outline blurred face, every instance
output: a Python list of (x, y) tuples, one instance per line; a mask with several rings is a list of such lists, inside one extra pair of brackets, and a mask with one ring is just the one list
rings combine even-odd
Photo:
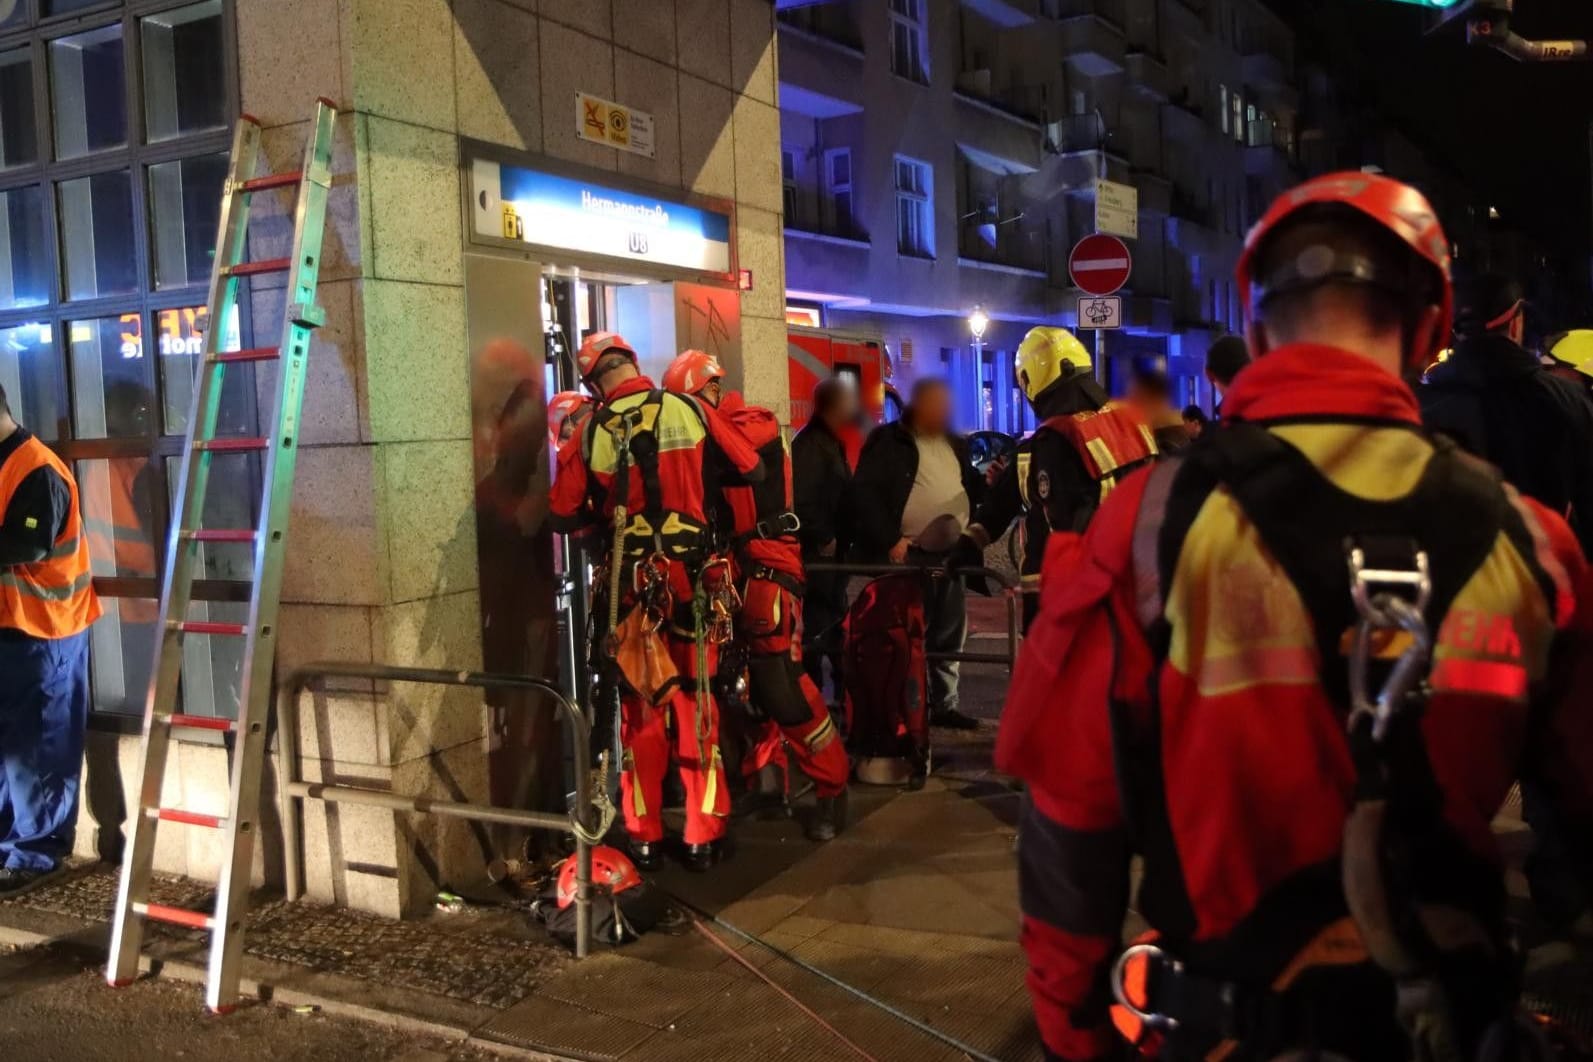
[(852, 387), (847, 387), (840, 393), (840, 397), (836, 400), (826, 419), (834, 426), (839, 425), (850, 424), (856, 421), (860, 414), (859, 400), (856, 391)]
[(945, 433), (949, 427), (951, 407), (949, 388), (941, 385), (924, 387), (914, 398), (912, 408), (913, 427), (919, 432), (931, 435)]
[(710, 405), (715, 407), (719, 407), (723, 394), (722, 381), (714, 378), (699, 391), (699, 396)]

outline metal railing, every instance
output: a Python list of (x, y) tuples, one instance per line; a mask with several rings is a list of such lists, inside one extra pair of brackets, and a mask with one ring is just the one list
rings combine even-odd
[(954, 578), (964, 579), (982, 577), (1000, 584), (1007, 612), (1006, 653), (952, 652), (933, 652), (925, 654), (928, 659), (978, 664), (993, 664), (1006, 666), (1010, 671), (1015, 665), (1021, 639), (1021, 589), (1018, 583), (1005, 572), (986, 567), (949, 567), (942, 565), (887, 564), (877, 565), (821, 562), (805, 563), (806, 574), (830, 574), (875, 577), (904, 574), (918, 574), (927, 578)]
[[(292, 672), (277, 704), (279, 785), (284, 846), (284, 867), (288, 899), (297, 900), (303, 895), (303, 832), (298, 801), (309, 800), (380, 807), (397, 811), (451, 817), (479, 823), (491, 823), (569, 834), (576, 842), (576, 956), (587, 957), (591, 942), (591, 845), (588, 839), (600, 826), (600, 812), (594, 801), (590, 772), (590, 723), (576, 705), (553, 683), (530, 677), (462, 671), (337, 663), (315, 663)], [(564, 815), (402, 794), (360, 786), (302, 781), (298, 721), (298, 700), (308, 688), (319, 698), (325, 697), (327, 679), (468, 687), (539, 692), (552, 699), (569, 724), (575, 763), (575, 810)]]

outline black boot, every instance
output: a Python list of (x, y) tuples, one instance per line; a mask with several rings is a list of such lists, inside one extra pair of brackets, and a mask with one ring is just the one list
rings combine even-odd
[(690, 844), (686, 846), (683, 862), (687, 870), (697, 873), (707, 872), (721, 860), (723, 848), (723, 841), (714, 841), (702, 844)]
[(661, 866), (663, 861), (662, 842), (643, 842), (632, 840), (629, 845), (632, 861), (639, 871), (655, 871)]
[(808, 824), (806, 835), (812, 841), (821, 843), (833, 840), (846, 826), (848, 798), (848, 791), (844, 790), (836, 796), (818, 798), (813, 815)]

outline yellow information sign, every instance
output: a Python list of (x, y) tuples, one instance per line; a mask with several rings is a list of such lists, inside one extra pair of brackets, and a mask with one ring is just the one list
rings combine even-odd
[(576, 95), (576, 133), (581, 139), (651, 158), (655, 156), (654, 121), (652, 114), (578, 91)]

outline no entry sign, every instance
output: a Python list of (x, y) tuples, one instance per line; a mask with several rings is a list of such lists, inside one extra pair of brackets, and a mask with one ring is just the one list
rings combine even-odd
[(1074, 247), (1070, 255), (1068, 264), (1070, 276), (1075, 286), (1091, 295), (1102, 296), (1113, 294), (1127, 282), (1131, 271), (1132, 261), (1128, 248), (1121, 240), (1114, 236), (1097, 233), (1082, 238)]

